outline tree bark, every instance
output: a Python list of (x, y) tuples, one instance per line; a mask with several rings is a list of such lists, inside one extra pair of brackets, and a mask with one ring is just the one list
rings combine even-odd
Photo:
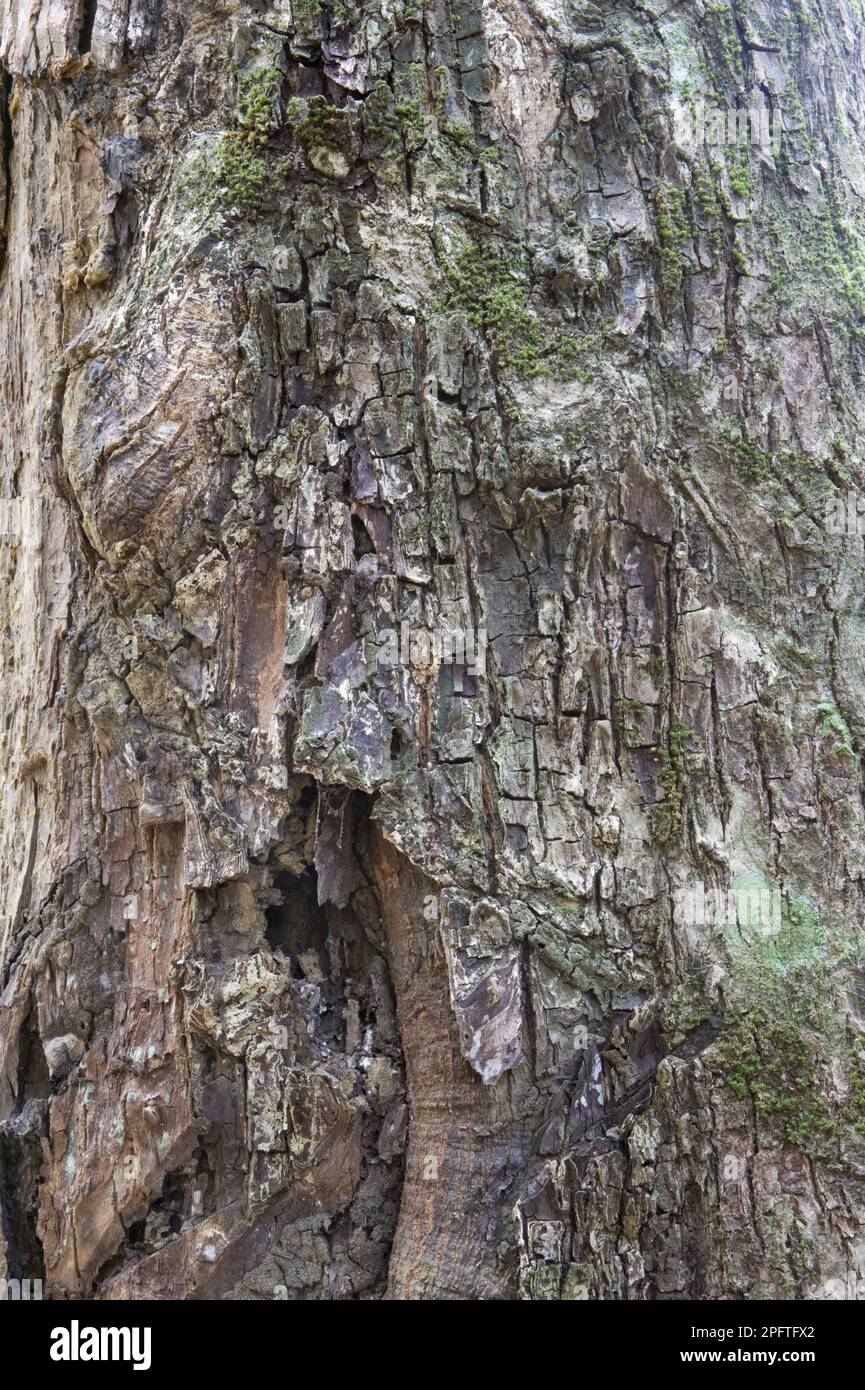
[(508, 1299), (857, 1298), (865, 1275), (865, 955), (860, 929), (865, 868), (862, 453), (865, 352), (865, 17), (860, 0), (570, 4), (562, 0), (0, 0), (2, 420), (0, 424), (0, 1276), (39, 1279), (55, 1299)]

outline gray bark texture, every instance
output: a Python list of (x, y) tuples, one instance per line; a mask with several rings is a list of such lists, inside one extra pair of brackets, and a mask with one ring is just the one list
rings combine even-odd
[(865, 571), (860, 510), (865, 404), (865, 22), (862, 0), (259, 0), (0, 0), (0, 785), (0, 1277), (41, 1279), (50, 1299), (854, 1299), (865, 1291), (865, 786)]

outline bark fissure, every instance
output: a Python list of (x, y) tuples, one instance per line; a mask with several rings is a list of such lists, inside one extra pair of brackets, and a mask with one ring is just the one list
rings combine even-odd
[[(649, 13), (601, 0), (588, 19), (562, 4), (431, 0), (130, 5), (41, 0), (11, 8), (3, 29), (0, 513), (0, 980), (0, 1269), (43, 1277), (50, 1296), (319, 1299), (854, 1297), (859, 1289), (863, 1115), (863, 785), (862, 307), (865, 303), (862, 18), (847, 0)], [(740, 134), (746, 106), (766, 118), (771, 139)]]

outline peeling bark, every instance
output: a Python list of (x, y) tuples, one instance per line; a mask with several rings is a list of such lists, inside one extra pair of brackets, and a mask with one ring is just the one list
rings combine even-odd
[(0, 352), (0, 769), (0, 1276), (38, 1279), (53, 1299), (714, 1299), (861, 1297), (865, 1100), (863, 553), (861, 517), (865, 295), (865, 25), (860, 0), (704, 5), (435, 0), (236, 1), (0, 1)]

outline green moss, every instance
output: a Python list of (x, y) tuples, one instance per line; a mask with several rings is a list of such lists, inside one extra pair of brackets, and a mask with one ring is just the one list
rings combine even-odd
[(820, 718), (819, 730), (822, 738), (835, 740), (836, 751), (850, 759), (855, 759), (850, 730), (846, 722), (834, 702), (824, 702), (817, 707)]
[(398, 129), (393, 110), (392, 92), (388, 84), (379, 80), (366, 98), (363, 110), (363, 123), (367, 135), (375, 139), (383, 139), (393, 146), (398, 143)]
[(776, 648), (785, 664), (809, 672), (813, 672), (817, 665), (814, 653), (786, 633), (778, 632), (775, 639)]
[(553, 342), (548, 343), (547, 350), (541, 369), (547, 375), (588, 384), (593, 379), (595, 368), (592, 355), (598, 348), (598, 336), (592, 333), (582, 334), (572, 330), (565, 330), (560, 333)]
[(445, 267), (446, 293), (437, 306), (440, 312), (462, 311), (472, 326), (484, 333), (499, 365), (513, 368), (524, 376), (548, 375), (566, 379), (589, 381), (591, 374), (587, 360), (598, 344), (597, 336), (557, 327), (555, 337), (546, 336), (540, 320), (530, 301), (527, 279), (499, 246), (487, 243), (467, 248)]
[(702, 979), (694, 974), (690, 974), (669, 994), (662, 1011), (661, 1020), (665, 1031), (673, 1036), (686, 1035), (694, 1030), (713, 1016), (713, 1007), (706, 998)]
[(345, 108), (331, 104), (323, 95), (318, 95), (307, 98), (292, 98), (287, 105), (287, 123), (293, 136), (302, 148), (305, 159), (317, 172), (331, 178), (343, 177), (352, 165), (360, 149), (359, 132), (359, 121), (353, 108)]
[(722, 453), (745, 483), (780, 488), (784, 482), (806, 489), (821, 480), (826, 481), (820, 462), (787, 447), (768, 452), (744, 437), (740, 424), (720, 428), (715, 435)]
[(644, 708), (642, 702), (622, 697), (616, 701), (616, 711), (623, 744), (627, 747), (633, 747), (643, 718)]
[(235, 213), (250, 213), (257, 210), (276, 191), (284, 164), (263, 149), (280, 126), (279, 105), (283, 74), (276, 64), (242, 73), (238, 76), (235, 114), (239, 129), (225, 133), (218, 139), (206, 164), (200, 168), (197, 195), (202, 199), (217, 199)]
[(423, 146), (427, 137), (426, 82), (424, 66), (413, 62), (402, 76), (396, 97), (386, 82), (378, 82), (367, 99), (364, 108), (364, 121), (367, 132), (372, 136), (384, 140), (389, 150), (395, 150), (404, 145), (409, 153)]
[(682, 823), (684, 798), (688, 769), (688, 749), (694, 737), (694, 731), (674, 716), (671, 722), (666, 741), (658, 750), (658, 757), (661, 767), (659, 781), (665, 792), (665, 800), (655, 810), (655, 832), (658, 838), (665, 839), (679, 829)]
[(460, 155), (475, 150), (476, 139), (474, 130), (464, 123), (452, 121), (440, 125), (439, 134), (444, 143), (449, 146), (454, 153)]
[(670, 296), (677, 294), (681, 287), (685, 252), (690, 239), (685, 196), (683, 191), (670, 184), (661, 184), (655, 192), (656, 223), (662, 288)]
[(274, 173), (263, 158), (250, 145), (246, 137), (239, 133), (232, 133), (222, 137), (217, 148), (211, 171), (211, 185), (213, 190), (223, 193), (231, 206), (235, 211), (248, 212), (256, 210), (274, 188)]
[(279, 127), (279, 98), (283, 77), (282, 73), (276, 66), (264, 68), (258, 68), (239, 77), (237, 96), (237, 119), (240, 126), (254, 135), (263, 144)]
[(721, 216), (721, 207), (717, 192), (715, 169), (710, 165), (701, 164), (696, 170), (693, 182), (694, 200), (698, 209), (706, 221), (713, 225), (719, 223)]
[(715, 2), (706, 4), (705, 13), (714, 46), (718, 49), (730, 71), (736, 77), (741, 76), (743, 70), (742, 49), (732, 8), (729, 4)]
[(351, 124), (350, 114), (343, 109), (330, 104), (324, 96), (318, 95), (304, 99), (295, 97), (288, 102), (287, 119), (294, 134), (304, 143), (330, 144), (339, 147)]
[(520, 1294), (526, 1301), (561, 1301), (562, 1277), (563, 1272), (560, 1264), (546, 1263), (535, 1263), (520, 1274)]
[(816, 1068), (814, 1045), (805, 1028), (795, 1019), (772, 1016), (766, 1008), (759, 1007), (747, 1016), (738, 1016), (731, 1021), (718, 1043), (718, 1056), (724, 1068), (726, 1083), (740, 1101), (750, 1098), (762, 1123), (813, 1159), (831, 1161), (836, 1155), (837, 1123), (830, 1111)]
[(446, 298), (441, 306), (444, 311), (462, 310), (472, 325), (486, 335), (499, 362), (532, 376), (541, 369), (543, 343), (536, 315), (530, 306), (524, 277), (511, 265), (500, 248), (488, 245), (468, 248), (445, 270), (448, 286)]
[(804, 36), (815, 33), (819, 30), (814, 18), (805, 8), (800, 0), (790, 0), (790, 7), (792, 15), (800, 32)]
[[(292, 0), (291, 12), (295, 33), (302, 42), (313, 45), (321, 38), (321, 22), (324, 6), (321, 0)], [(349, 8), (349, 14), (356, 14), (356, 5)]]
[(821, 266), (826, 277), (841, 298), (845, 299), (858, 315), (865, 314), (865, 252), (861, 229), (855, 230), (830, 208), (813, 220), (807, 251), (808, 264), (816, 270)]
[(749, 154), (747, 145), (740, 144), (729, 147), (726, 152), (726, 160), (729, 183), (731, 191), (737, 198), (747, 201), (753, 196), (753, 188), (751, 179)]
[(733, 926), (726, 931), (732, 966), (729, 994), (731, 1010), (716, 1047), (726, 1083), (740, 1100), (751, 1100), (764, 1127), (817, 1160), (828, 1161), (836, 1154), (837, 1119), (832, 1114), (821, 1075), (821, 1052), (837, 1025), (837, 1010), (825, 929), (813, 903), (802, 895), (785, 899), (779, 931), (742, 937)]
[(765, 245), (766, 258), (770, 266), (773, 291), (795, 305), (818, 308), (821, 313), (852, 318), (853, 325), (860, 326), (865, 316), (865, 226), (861, 215), (846, 212), (830, 184), (825, 206), (816, 212), (807, 207), (777, 203), (767, 210), (756, 233)]
[(424, 105), (418, 97), (410, 97), (397, 103), (394, 108), (394, 113), (399, 129), (409, 146), (418, 147), (424, 143), (426, 135), (426, 113)]
[(865, 1137), (865, 1051), (859, 1050), (853, 1054), (848, 1067), (847, 1079), (849, 1090), (849, 1097), (843, 1112), (844, 1119), (860, 1136)]
[(457, 157), (461, 158), (468, 154), (475, 154), (477, 150), (477, 135), (463, 115), (454, 113), (451, 109), (457, 102), (449, 96), (451, 79), (449, 69), (440, 63), (432, 71), (434, 86), (434, 103), (439, 141)]
[(772, 455), (744, 438), (738, 430), (732, 428), (718, 433), (726, 454), (743, 480), (749, 483), (761, 483), (773, 478), (772, 464), (773, 460)]

